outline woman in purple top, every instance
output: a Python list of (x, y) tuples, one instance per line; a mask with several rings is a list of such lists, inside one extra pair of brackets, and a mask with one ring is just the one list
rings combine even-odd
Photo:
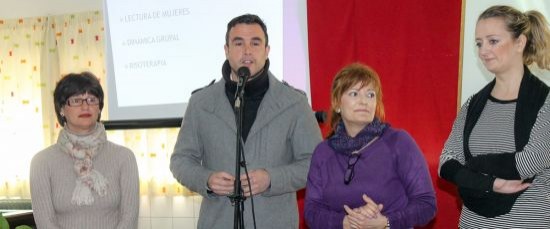
[(410, 228), (426, 224), (434, 217), (436, 210), (435, 194), (425, 160), (420, 150), (410, 135), (405, 131), (393, 128), (389, 124), (384, 122), (384, 109), (382, 99), (381, 84), (377, 73), (366, 65), (356, 63), (345, 67), (336, 76), (332, 84), (331, 101), (331, 124), (332, 130), (328, 138), (317, 146), (312, 157), (306, 189), (305, 210), (305, 218), (309, 227), (313, 229), (320, 228)]

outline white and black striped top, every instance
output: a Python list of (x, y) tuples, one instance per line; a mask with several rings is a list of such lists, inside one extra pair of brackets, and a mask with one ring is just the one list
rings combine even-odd
[[(537, 175), (531, 187), (518, 198), (510, 213), (493, 218), (488, 218), (480, 216), (463, 206), (459, 224), (459, 228), (550, 228), (550, 95), (549, 95), (539, 113), (530, 135), (529, 141), (522, 152), (516, 154), (516, 162), (518, 170), (522, 178), (527, 178)], [(501, 101), (491, 98), (487, 103), (477, 123), (472, 132), (469, 143), (471, 152), (473, 156), (490, 153), (509, 153), (515, 151), (514, 124), (516, 101)], [(451, 159), (455, 159), (464, 164), (465, 162), (463, 150), (463, 135), (466, 113), (471, 97), (462, 108), (455, 122), (451, 133), (444, 147), (440, 160), (440, 167), (445, 162)]]

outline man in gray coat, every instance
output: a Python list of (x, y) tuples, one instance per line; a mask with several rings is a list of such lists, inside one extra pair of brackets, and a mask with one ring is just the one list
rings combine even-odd
[[(226, 58), (222, 68), (223, 79), (193, 94), (188, 104), (171, 160), (170, 168), (175, 178), (182, 184), (203, 196), (199, 219), (198, 228), (232, 228), (234, 221), (234, 208), (229, 197), (233, 195), (235, 179), (240, 179), (245, 198), (243, 216), (245, 228), (254, 228), (253, 219), (254, 214), (257, 228), (298, 228), (298, 214), (296, 191), (305, 187), (312, 152), (321, 139), (321, 134), (305, 94), (283, 83), (274, 77), (269, 70), (269, 50), (267, 29), (263, 21), (256, 15), (245, 14), (231, 20), (227, 26), (225, 50)], [(236, 88), (238, 79), (237, 70), (243, 66), (249, 69), (251, 75), (246, 83), (244, 96), (242, 133), (243, 147), (249, 179), (245, 175), (245, 168), (241, 169), (241, 174), (235, 176), (236, 135), (237, 131), (234, 109)]]

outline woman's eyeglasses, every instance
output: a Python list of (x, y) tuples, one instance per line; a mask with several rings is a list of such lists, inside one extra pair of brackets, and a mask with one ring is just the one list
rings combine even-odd
[(377, 139), (378, 139), (378, 135), (369, 141), (369, 142), (359, 149), (352, 152), (349, 158), (347, 167), (344, 178), (344, 182), (347, 186), (350, 183), (354, 176), (354, 168), (360, 157), (361, 153), (358, 153), (370, 145)]
[(359, 159), (361, 154), (357, 153), (353, 153), (355, 154), (351, 154), (348, 161), (348, 166), (345, 173), (344, 179), (344, 183), (347, 185), (350, 183), (354, 176), (354, 169), (355, 165)]
[(88, 105), (92, 106), (93, 105), (97, 105), (101, 102), (100, 101), (97, 97), (90, 97), (86, 98), (69, 98), (67, 101), (67, 105), (73, 107), (83, 106), (84, 100)]

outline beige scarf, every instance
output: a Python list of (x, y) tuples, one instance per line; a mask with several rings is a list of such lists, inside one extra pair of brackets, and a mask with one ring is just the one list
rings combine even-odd
[(91, 191), (94, 191), (101, 197), (105, 196), (108, 182), (103, 175), (93, 168), (92, 163), (93, 159), (98, 153), (99, 148), (106, 142), (106, 135), (104, 127), (101, 123), (97, 123), (96, 127), (90, 134), (84, 135), (77, 135), (70, 132), (66, 129), (61, 130), (57, 143), (60, 145), (64, 152), (71, 156), (74, 160), (74, 169), (77, 175), (76, 186), (73, 192), (71, 203), (81, 206), (82, 205), (90, 205), (95, 201)]

